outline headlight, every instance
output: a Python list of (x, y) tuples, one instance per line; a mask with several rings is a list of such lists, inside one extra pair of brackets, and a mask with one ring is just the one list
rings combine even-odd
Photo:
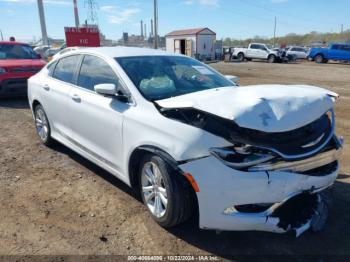
[(255, 150), (251, 147), (229, 147), (227, 148), (211, 148), (210, 153), (226, 165), (233, 168), (238, 169), (242, 169), (250, 167), (259, 164), (264, 163), (276, 157), (268, 152), (259, 151)]
[(0, 67), (0, 75), (7, 73), (6, 72), (6, 70), (5, 69)]

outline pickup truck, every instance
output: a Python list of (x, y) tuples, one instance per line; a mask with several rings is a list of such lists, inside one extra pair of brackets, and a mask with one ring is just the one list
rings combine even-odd
[(234, 48), (233, 53), (233, 57), (235, 57), (240, 61), (244, 61), (245, 59), (249, 60), (254, 59), (259, 59), (266, 60), (270, 63), (272, 63), (276, 62), (281, 59), (281, 57), (278, 51), (275, 51), (271, 49), (265, 44), (256, 43), (253, 43), (249, 44), (248, 48)]
[(315, 48), (311, 49), (309, 56), (309, 60), (314, 61), (317, 63), (326, 63), (330, 60), (346, 61), (350, 61), (350, 44), (339, 44), (333, 43), (335, 44), (331, 44), (328, 48)]

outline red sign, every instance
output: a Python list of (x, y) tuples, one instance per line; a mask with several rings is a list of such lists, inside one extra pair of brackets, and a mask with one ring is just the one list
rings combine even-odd
[(73, 27), (65, 27), (65, 31), (66, 41), (67, 47), (79, 46), (86, 47), (99, 47), (100, 45), (100, 36), (98, 28), (80, 27), (79, 28)]

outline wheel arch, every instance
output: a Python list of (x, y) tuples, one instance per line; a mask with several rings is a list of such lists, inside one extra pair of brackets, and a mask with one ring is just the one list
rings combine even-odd
[(184, 173), (178, 166), (181, 162), (176, 161), (172, 156), (162, 149), (156, 146), (150, 145), (142, 145), (134, 149), (129, 158), (128, 164), (128, 168), (129, 178), (131, 188), (138, 190), (139, 182), (138, 175), (139, 169), (139, 164), (143, 156), (150, 153), (160, 156), (163, 160), (173, 168), (182, 178), (180, 178), (183, 183), (183, 186), (188, 189), (189, 197), (189, 201), (193, 208), (192, 212), (198, 222), (199, 220), (199, 205), (198, 198), (196, 192), (188, 179), (184, 174)]
[(34, 111), (36, 106), (41, 105), (41, 103), (36, 99), (34, 99), (32, 103), (32, 110)]
[(320, 55), (321, 56), (325, 59), (325, 54), (321, 53), (317, 53), (312, 57), (314, 58)]
[(161, 157), (173, 168), (181, 173), (182, 173), (178, 166), (178, 162), (169, 154), (162, 149), (156, 146), (150, 145), (143, 145), (135, 148), (130, 155), (128, 162), (128, 174), (130, 182), (131, 187), (133, 188), (137, 186), (138, 184), (138, 177), (139, 163), (141, 159), (145, 154), (152, 153)]

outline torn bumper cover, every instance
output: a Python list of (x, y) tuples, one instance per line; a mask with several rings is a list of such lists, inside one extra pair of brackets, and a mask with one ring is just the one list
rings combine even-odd
[(317, 154), (307, 158), (287, 161), (279, 157), (269, 157), (259, 152), (262, 159), (259, 163), (259, 156), (252, 157), (252, 154), (247, 154), (249, 161), (241, 160), (240, 164), (249, 162), (250, 166), (232, 166), (232, 159), (228, 159), (230, 163), (225, 162), (222, 158), (225, 154), (219, 155), (217, 151), (212, 152), (212, 156), (196, 160), (180, 165), (182, 170), (191, 174), (201, 190), (197, 194), (200, 216), (200, 227), (205, 229), (224, 230), (234, 230), (241, 231), (254, 230), (274, 232), (278, 233), (293, 232), (298, 236), (311, 227), (316, 230), (324, 225), (328, 211), (322, 197), (319, 193), (333, 184), (338, 174), (338, 159), (342, 150), (342, 141), (334, 136), (326, 147)]

